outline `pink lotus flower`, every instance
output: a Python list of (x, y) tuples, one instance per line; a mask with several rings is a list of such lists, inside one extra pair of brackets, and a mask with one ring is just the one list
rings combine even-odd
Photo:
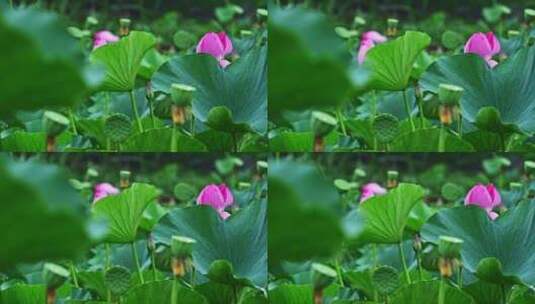
[(376, 183), (368, 183), (362, 187), (362, 191), (360, 201), (360, 203), (362, 203), (366, 200), (374, 196), (386, 194), (387, 190)]
[(210, 32), (204, 35), (201, 39), (197, 46), (196, 51), (199, 54), (207, 54), (211, 55), (217, 59), (223, 68), (227, 67), (230, 63), (225, 57), (233, 52), (233, 47), (232, 42), (225, 32), (216, 33)]
[(467, 42), (464, 48), (464, 53), (471, 53), (476, 54), (485, 59), (491, 68), (495, 67), (498, 63), (492, 59), (493, 56), (500, 53), (501, 49), (500, 42), (492, 32), (484, 33), (479, 32), (472, 35)]
[(230, 216), (230, 213), (226, 212), (224, 208), (231, 206), (234, 202), (234, 198), (229, 188), (224, 184), (217, 185), (211, 184), (204, 187), (199, 195), (197, 199), (197, 205), (208, 205), (215, 209), (221, 217), (221, 218), (226, 219)]
[(106, 44), (119, 41), (119, 37), (110, 32), (111, 31), (103, 30), (105, 31), (100, 31), (95, 33), (94, 36), (93, 45), (93, 49), (95, 49)]
[(361, 40), (357, 57), (359, 64), (363, 63), (368, 52), (368, 51), (376, 45), (376, 43), (382, 43), (387, 41), (387, 38), (379, 33), (375, 31), (369, 31), (362, 34)]
[(465, 205), (475, 205), (486, 210), (488, 216), (493, 220), (499, 215), (491, 210), (493, 209), (501, 204), (501, 197), (499, 193), (493, 184), (484, 185), (480, 184), (475, 185), (477, 186), (472, 187), (465, 197)]
[(108, 183), (102, 183), (95, 185), (94, 190), (93, 204), (100, 200), (108, 196), (119, 194), (120, 191), (112, 185)]

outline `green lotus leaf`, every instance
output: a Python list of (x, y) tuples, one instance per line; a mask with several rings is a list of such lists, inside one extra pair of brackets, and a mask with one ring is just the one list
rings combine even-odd
[(115, 43), (111, 43), (100, 47), (94, 50), (91, 54), (91, 61), (104, 65), (106, 68), (106, 76), (101, 89), (108, 91), (130, 91), (134, 89), (136, 77), (141, 68), (141, 63), (146, 53), (156, 45), (156, 38), (151, 34), (146, 32), (132, 31), (128, 36), (121, 38), (121, 40)]
[[(0, 159), (0, 174), (2, 178), (0, 185), (0, 196), (4, 199), (0, 200), (0, 207), (5, 211), (0, 214), (0, 230), (8, 232), (0, 235), (0, 240), (3, 250), (0, 251), (0, 270), (18, 263), (67, 258), (73, 259), (83, 253), (89, 246), (89, 236), (86, 230), (86, 224), (82, 210), (82, 199), (76, 191), (71, 187), (66, 178), (56, 166), (44, 165), (33, 162), (20, 163), (16, 162), (10, 162)], [(66, 231), (65, 227), (70, 227)]]
[[(438, 145), (440, 133), (440, 128), (431, 128), (429, 129), (420, 129), (403, 134), (397, 137), (391, 144), (389, 151), (404, 152), (434, 152), (438, 151)], [(474, 148), (470, 143), (448, 132), (445, 132), (445, 152), (473, 152)]]
[(431, 37), (425, 33), (412, 31), (407, 31), (404, 35), (392, 41), (377, 45), (368, 52), (364, 64), (368, 66), (373, 72), (369, 87), (376, 90), (399, 91), (406, 89), (408, 86), (414, 64), (421, 52), (431, 44)]
[(181, 235), (195, 239), (197, 243), (193, 246), (193, 261), (197, 271), (205, 275), (209, 273), (213, 263), (219, 260), (226, 260), (233, 267), (233, 277), (243, 279), (247, 279), (259, 286), (265, 286), (267, 282), (267, 256), (266, 213), (267, 203), (263, 201), (254, 201), (246, 207), (241, 209), (226, 220), (222, 220), (215, 210), (208, 206), (197, 206), (185, 208), (176, 208), (163, 217), (154, 229), (153, 235), (156, 242), (170, 245), (172, 235)]
[(422, 229), (422, 238), (427, 241), (437, 243), (439, 236), (446, 235), (459, 238), (464, 240), (461, 252), (462, 261), (465, 269), (477, 275), (480, 279), (497, 284), (520, 283), (535, 286), (535, 270), (532, 266), (535, 262), (535, 240), (532, 236), (535, 231), (535, 209), (532, 202), (523, 201), (500, 216), (494, 221), (490, 220), (483, 209), (476, 207), (458, 207), (442, 210), (429, 219)]
[(25, 304), (46, 303), (46, 285), (20, 285), (16, 285), (7, 289), (0, 291), (0, 303), (10, 303)]
[(364, 242), (383, 243), (398, 243), (402, 241), (404, 229), (407, 224), (412, 209), (424, 196), (424, 189), (418, 185), (401, 183), (395, 189), (391, 190), (385, 195), (371, 197), (360, 206), (360, 212), (365, 219), (366, 225), (359, 239)]
[(287, 109), (297, 110), (313, 107), (326, 107), (340, 104), (346, 100), (352, 89), (352, 77), (347, 68), (351, 59), (345, 50), (344, 41), (337, 36), (326, 15), (300, 7), (292, 7), (284, 9), (270, 7), (269, 28), (269, 111), (270, 118), (280, 115), (282, 110)]
[(143, 216), (143, 212), (152, 201), (157, 198), (161, 191), (152, 185), (135, 183), (131, 187), (116, 195), (106, 197), (95, 203), (92, 209), (94, 215), (104, 217), (108, 222), (109, 231), (105, 241), (113, 243), (130, 243), (135, 241), (137, 231)]
[[(170, 128), (159, 128), (150, 130), (131, 136), (122, 146), (122, 151), (139, 152), (171, 152), (171, 141), (173, 130)], [(204, 152), (208, 150), (203, 143), (196, 139), (182, 134), (176, 134), (176, 142), (177, 152)]]
[[(284, 132), (270, 139), (270, 143), (269, 147), (272, 152), (312, 152), (314, 144), (314, 136), (313, 132)], [(326, 145), (332, 145), (336, 144), (338, 140), (338, 136), (337, 132), (331, 132), (324, 140)]]
[[(230, 132), (245, 132), (250, 128), (259, 133), (265, 133), (267, 129), (267, 56), (266, 47), (261, 47), (242, 54), (240, 58), (227, 67), (223, 69), (213, 57), (206, 55), (188, 55), (174, 57), (161, 67), (159, 71), (153, 77), (153, 90), (169, 93), (172, 84), (177, 83), (186, 84), (196, 88), (192, 103), (193, 115), (202, 122), (219, 131)], [(231, 123), (221, 123), (222, 120)]]
[[(439, 281), (436, 280), (432, 281), (424, 281), (404, 286), (392, 295), (390, 303), (395, 304), (431, 303), (437, 303), (440, 285)], [(471, 296), (459, 289), (446, 284), (445, 289), (445, 300), (444, 304), (473, 304), (477, 303), (471, 298)]]
[[(45, 152), (47, 144), (46, 143), (47, 135), (43, 132), (39, 132), (31, 133), (22, 131), (18, 131), (0, 140), (0, 150), (6, 152)], [(64, 147), (71, 143), (73, 135), (69, 133), (65, 132), (56, 138), (56, 142), (57, 150), (60, 150)]]
[(488, 65), (483, 59), (476, 55), (470, 54), (459, 55), (443, 58), (434, 63), (423, 76), (421, 82), (422, 88), (428, 91), (437, 92), (439, 84), (446, 83), (461, 86), (465, 90), (461, 100), (461, 109), (464, 119), (475, 124), (480, 110), (487, 107), (493, 107), (498, 111), (500, 118), (499, 122), (504, 125), (513, 125), (523, 132), (530, 133), (535, 132), (535, 122), (533, 118), (535, 114), (535, 89), (532, 84), (535, 80), (535, 47), (522, 49), (492, 69)]
[(333, 254), (340, 247), (344, 237), (341, 221), (338, 215), (338, 195), (335, 187), (330, 183), (322, 178), (314, 166), (307, 164), (296, 164), (289, 161), (280, 161), (269, 164), (269, 201), (270, 205), (268, 209), (269, 217), (269, 263), (275, 265), (282, 260), (302, 261), (314, 257), (327, 257)]
[(0, 114), (20, 110), (32, 110), (55, 106), (71, 106), (80, 101), (88, 91), (102, 80), (102, 73), (93, 67), (87, 67), (83, 61), (83, 55), (76, 40), (68, 34), (65, 26), (58, 15), (33, 9), (18, 9), (16, 10), (6, 10), (0, 13), (0, 45), (2, 45), (2, 57), (0, 61), (0, 73), (10, 77), (4, 77), (0, 84)]
[(269, 295), (270, 303), (291, 303), (310, 304), (314, 303), (312, 298), (313, 294), (313, 289), (311, 285), (291, 285), (281, 285), (269, 290)]
[(255, 286), (247, 279), (240, 278), (235, 276), (233, 267), (231, 263), (225, 260), (215, 260), (210, 266), (207, 276), (211, 281), (223, 284), (234, 286)]
[[(128, 304), (160, 303), (171, 303), (171, 293), (173, 289), (173, 280), (166, 280), (164, 281), (157, 281), (144, 284), (137, 286), (129, 291), (125, 296), (123, 303)], [(208, 301), (203, 296), (196, 292), (177, 283), (176, 284), (176, 297), (179, 301), (180, 304), (208, 304)]]

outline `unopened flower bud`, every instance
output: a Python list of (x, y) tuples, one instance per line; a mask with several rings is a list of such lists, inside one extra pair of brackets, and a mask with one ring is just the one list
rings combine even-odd
[(387, 188), (391, 189), (397, 187), (398, 183), (399, 172), (394, 170), (391, 170), (387, 171)]
[(388, 19), (387, 20), (387, 28), (386, 35), (389, 37), (393, 37), (397, 36), (398, 32), (398, 30), (399, 20), (394, 18), (390, 18)]
[(121, 18), (119, 21), (120, 25), (120, 29), (119, 32), (121, 36), (126, 36), (129, 34), (130, 30), (131, 20), (128, 18)]
[(123, 189), (125, 189), (129, 187), (130, 185), (131, 172), (126, 170), (121, 170), (120, 173), (120, 187)]

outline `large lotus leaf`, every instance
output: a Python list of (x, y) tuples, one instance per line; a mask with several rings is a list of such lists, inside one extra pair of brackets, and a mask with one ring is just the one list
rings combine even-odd
[[(390, 146), (390, 152), (434, 152), (438, 151), (438, 146), (440, 134), (440, 128), (430, 128), (428, 129), (421, 129), (402, 134), (395, 139)], [(445, 143), (444, 152), (473, 152), (474, 150), (473, 146), (468, 142), (446, 131), (444, 135), (445, 137)]]
[(313, 294), (313, 289), (311, 285), (296, 285), (284, 284), (286, 285), (281, 285), (269, 290), (269, 295), (270, 303), (291, 303), (310, 304), (314, 303), (312, 298)]
[(498, 284), (509, 283), (517, 283), (521, 282), (535, 287), (535, 239), (533, 235), (535, 231), (535, 208), (533, 202), (521, 202), (517, 207), (510, 209), (504, 214), (499, 216), (495, 221), (491, 221), (483, 209), (476, 207), (459, 207), (442, 210), (429, 219), (422, 229), (422, 236), (424, 240), (436, 243), (441, 235), (456, 237), (464, 240), (461, 251), (462, 261), (465, 269), (476, 274), (480, 279)]
[(6, 289), (0, 292), (0, 303), (34, 304), (37, 303), (46, 303), (46, 286), (42, 285), (20, 285), (16, 285), (12, 287)]
[(169, 245), (173, 235), (180, 235), (194, 238), (197, 242), (193, 249), (193, 258), (196, 269), (203, 274), (208, 274), (214, 261), (227, 260), (232, 266), (236, 277), (248, 279), (258, 286), (265, 286), (267, 282), (267, 256), (266, 213), (267, 203), (263, 201), (256, 201), (239, 211), (226, 220), (222, 220), (215, 210), (208, 206), (197, 206), (185, 208), (176, 208), (161, 219), (160, 223), (155, 226), (153, 234), (155, 241)]
[[(81, 207), (82, 198), (70, 186), (66, 179), (56, 167), (30, 162), (22, 164), (10, 163), (0, 159), (0, 174), (2, 178), (0, 185), (0, 206), (3, 211), (0, 215), (0, 229), (6, 233), (0, 234), (0, 242), (2, 246), (0, 253), (0, 270), (22, 262), (34, 262), (45, 259), (77, 258), (88, 247), (89, 240)], [(70, 227), (66, 231), (65, 227)]]
[[(391, 297), (391, 301), (388, 303), (397, 304), (431, 303), (437, 303), (440, 285), (439, 281), (436, 280), (432, 281), (423, 281), (405, 286), (400, 289)], [(445, 289), (445, 299), (444, 304), (475, 304), (475, 301), (467, 294), (461, 290), (446, 284)]]
[(156, 39), (152, 34), (145, 32), (133, 31), (128, 35), (117, 42), (108, 44), (95, 49), (91, 54), (91, 61), (102, 64), (106, 67), (106, 76), (101, 90), (112, 91), (130, 91), (134, 89), (136, 77), (141, 67), (142, 61), (146, 53), (156, 45)]
[(338, 195), (334, 186), (323, 178), (317, 171), (315, 167), (309, 164), (299, 164), (284, 160), (270, 163), (269, 186), (269, 197), (270, 205), (268, 210), (269, 216), (269, 263), (275, 265), (282, 260), (290, 260), (297, 261), (304, 260), (314, 257), (326, 257), (332, 255), (341, 245), (344, 236), (340, 217), (338, 213)]
[[(17, 131), (4, 138), (0, 139), (0, 150), (6, 152), (45, 152), (47, 147), (47, 136), (45, 132), (35, 132), (33, 133), (21, 131)], [(56, 151), (60, 151), (72, 141), (72, 134), (65, 132), (56, 138)]]
[(407, 224), (412, 209), (424, 196), (424, 189), (418, 185), (401, 183), (395, 189), (391, 190), (385, 195), (375, 196), (365, 201), (360, 207), (360, 212), (365, 219), (366, 225), (359, 239), (365, 242), (382, 243), (398, 243), (402, 241), (404, 229)]
[(438, 87), (442, 82), (463, 87), (465, 91), (461, 100), (461, 108), (463, 117), (470, 122), (475, 123), (481, 109), (487, 107), (494, 107), (500, 114), (502, 124), (510, 124), (514, 125), (524, 132), (535, 133), (535, 86), (535, 47), (523, 49), (513, 55), (492, 70), (481, 57), (471, 54), (459, 55), (443, 58), (434, 63), (423, 76), (421, 82), (423, 89), (437, 93)]
[(80, 101), (90, 88), (102, 79), (102, 73), (92, 68), (86, 68), (83, 59), (82, 53), (76, 40), (67, 33), (66, 28), (57, 15), (33, 9), (20, 9), (16, 10), (6, 10), (0, 16), (0, 45), (2, 45), (2, 55), (0, 59), (0, 73), (4, 76), (0, 84), (0, 114), (17, 110), (30, 110), (53, 106), (70, 106)]
[(219, 64), (214, 58), (208, 55), (188, 55), (175, 57), (162, 66), (153, 78), (153, 90), (169, 93), (172, 83), (181, 83), (193, 86), (197, 89), (193, 99), (192, 106), (194, 116), (202, 122), (217, 130), (231, 133), (235, 131), (244, 131), (251, 129), (259, 133), (265, 133), (267, 129), (267, 67), (266, 46), (252, 50), (224, 69)]
[(95, 203), (92, 210), (95, 215), (104, 217), (108, 221), (109, 233), (105, 241), (115, 243), (129, 243), (134, 241), (136, 237), (137, 231), (143, 216), (143, 212), (152, 201), (157, 198), (161, 191), (152, 185), (135, 183), (131, 187), (117, 195), (109, 196), (102, 199)]
[[(137, 152), (172, 152), (171, 143), (173, 130), (170, 128), (160, 128), (146, 131), (142, 133), (136, 134), (127, 139), (127, 140), (122, 146), (122, 151)], [(177, 152), (204, 152), (208, 150), (205, 145), (197, 139), (181, 134), (177, 133), (175, 138)]]
[[(164, 281), (159, 281), (148, 283), (135, 287), (125, 295), (125, 304), (163, 303), (171, 303), (171, 294), (173, 290), (173, 280), (166, 280)], [(176, 291), (176, 297), (178, 301), (177, 304), (208, 304), (208, 301), (200, 294), (190, 289), (183, 286), (177, 282)]]
[(280, 115), (282, 110), (291, 109), (296, 110), (314, 107), (326, 107), (340, 104), (346, 100), (352, 88), (351, 76), (347, 68), (351, 59), (347, 54), (344, 43), (336, 34), (326, 15), (300, 7), (291, 7), (282, 9), (275, 7), (270, 10), (269, 25), (269, 109), (270, 117)]
[(365, 64), (373, 70), (372, 79), (369, 84), (370, 88), (379, 90), (398, 91), (404, 90), (408, 87), (414, 63), (423, 50), (431, 43), (431, 37), (425, 33), (412, 31), (407, 31), (404, 35), (392, 41), (377, 45), (369, 51), (366, 57)]

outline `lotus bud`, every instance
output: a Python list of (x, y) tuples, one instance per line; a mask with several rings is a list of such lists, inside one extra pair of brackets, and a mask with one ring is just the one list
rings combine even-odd
[(119, 32), (121, 36), (126, 36), (129, 34), (130, 30), (131, 20), (128, 18), (121, 18), (119, 21), (120, 25), (120, 29)]
[(336, 271), (330, 267), (326, 265), (318, 263), (313, 263), (311, 272), (312, 276), (312, 280), (314, 292), (314, 304), (323, 304), (323, 290), (333, 282), (337, 275)]
[(56, 138), (68, 128), (70, 122), (68, 118), (61, 114), (56, 112), (49, 111), (45, 111), (43, 117), (43, 127), (45, 131), (47, 137), (46, 142), (47, 152), (55, 152)]
[(121, 189), (125, 189), (129, 187), (130, 185), (131, 172), (126, 170), (121, 170), (120, 173), (120, 187)]
[(43, 269), (42, 276), (43, 274), (43, 281), (45, 282), (47, 290), (47, 304), (52, 304), (56, 303), (56, 291), (69, 277), (69, 271), (63, 267), (59, 265), (50, 263), (45, 263)]
[(520, 32), (516, 30), (509, 30), (507, 33), (508, 38), (510, 39), (520, 36)]
[(535, 20), (535, 10), (527, 8), (528, 9), (524, 9), (524, 17), (525, 21), (528, 25), (532, 24)]
[(397, 36), (398, 32), (398, 30), (399, 20), (394, 18), (390, 18), (388, 19), (387, 20), (387, 28), (386, 35), (389, 37), (393, 37)]
[(324, 137), (325, 137), (336, 128), (337, 124), (337, 120), (332, 116), (324, 112), (314, 111), (311, 116), (311, 123), (314, 136), (314, 152), (322, 152), (324, 149)]
[(394, 170), (391, 170), (387, 171), (387, 188), (390, 189), (397, 187), (398, 183), (399, 172)]
[(196, 243), (196, 240), (186, 237), (176, 235), (172, 237), (171, 243), (172, 263), (171, 267), (174, 275), (177, 278), (183, 277), (186, 273), (189, 266), (190, 266), (193, 247)]

